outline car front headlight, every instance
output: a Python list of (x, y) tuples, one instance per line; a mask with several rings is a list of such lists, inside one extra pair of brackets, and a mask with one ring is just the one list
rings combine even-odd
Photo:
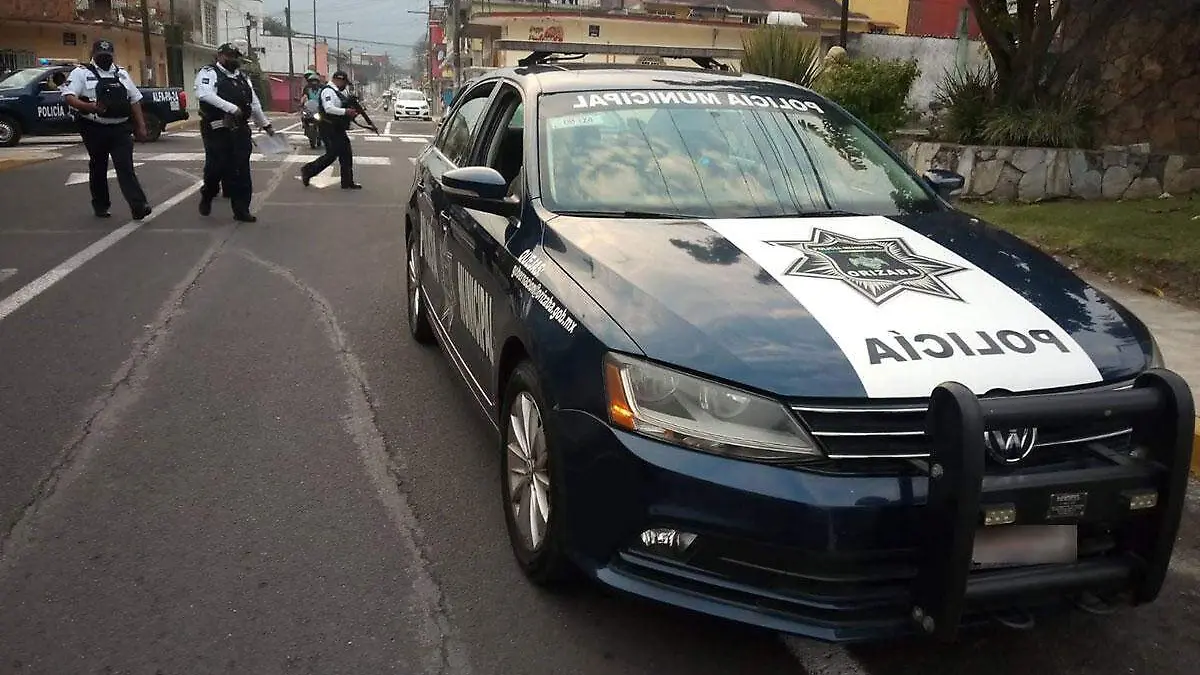
[(820, 458), (822, 454), (816, 443), (784, 405), (777, 401), (623, 355), (607, 354), (604, 365), (610, 423), (620, 428), (692, 449), (735, 458), (767, 463), (786, 463)]

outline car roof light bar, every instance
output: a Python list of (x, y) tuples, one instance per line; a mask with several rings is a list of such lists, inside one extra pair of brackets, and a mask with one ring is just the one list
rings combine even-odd
[(664, 58), (690, 59), (703, 68), (714, 70), (731, 70), (730, 66), (717, 61), (717, 58), (740, 59), (744, 53), (742, 49), (677, 47), (650, 45), (606, 44), (536, 41), (500, 39), (495, 41), (495, 47), (502, 50), (530, 52), (528, 56), (517, 61), (520, 66), (532, 66), (569, 58), (580, 58), (589, 54), (618, 54), (640, 56), (656, 56)]

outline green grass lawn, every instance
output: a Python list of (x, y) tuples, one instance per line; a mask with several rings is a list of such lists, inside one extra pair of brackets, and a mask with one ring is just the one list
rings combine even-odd
[(1200, 302), (1200, 199), (1175, 198), (1118, 202), (1100, 201), (1064, 201), (1035, 204), (991, 204), (963, 202), (960, 208), (1019, 236), (1053, 254), (1071, 256), (1089, 270), (1131, 278), (1189, 302)]

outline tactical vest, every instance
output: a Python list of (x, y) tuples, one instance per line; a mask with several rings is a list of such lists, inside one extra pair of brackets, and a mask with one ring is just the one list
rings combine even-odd
[(87, 63), (84, 67), (96, 78), (95, 93), (95, 101), (103, 105), (104, 111), (96, 114), (99, 118), (114, 120), (123, 120), (130, 117), (132, 108), (129, 98), (129, 93), (120, 78), (121, 72), (119, 68), (113, 67), (113, 76), (103, 76), (96, 66)]
[[(218, 68), (210, 66), (209, 68), (217, 77), (215, 88), (217, 95), (224, 100), (235, 105), (245, 113), (245, 118), (248, 119), (251, 112), (253, 97), (252, 86), (246, 77), (231, 77)], [(222, 118), (226, 112), (208, 103), (201, 101), (199, 105), (201, 116), (208, 121), (212, 121)]]
[[(350, 119), (348, 115), (326, 115), (323, 97), (318, 97), (319, 110), (322, 116), (320, 122), (331, 124), (336, 128), (348, 130), (351, 124)], [(337, 96), (342, 107), (345, 107), (346, 99), (338, 89), (332, 85), (326, 85), (322, 89), (327, 88), (331, 89)]]

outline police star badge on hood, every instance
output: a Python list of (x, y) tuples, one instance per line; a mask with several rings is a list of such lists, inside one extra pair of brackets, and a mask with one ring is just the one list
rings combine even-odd
[(940, 278), (967, 269), (918, 255), (900, 238), (858, 239), (815, 227), (809, 241), (766, 241), (767, 244), (792, 248), (801, 252), (802, 256), (787, 269), (784, 275), (839, 280), (844, 282), (878, 306), (906, 290), (952, 300), (962, 301), (961, 297)]

